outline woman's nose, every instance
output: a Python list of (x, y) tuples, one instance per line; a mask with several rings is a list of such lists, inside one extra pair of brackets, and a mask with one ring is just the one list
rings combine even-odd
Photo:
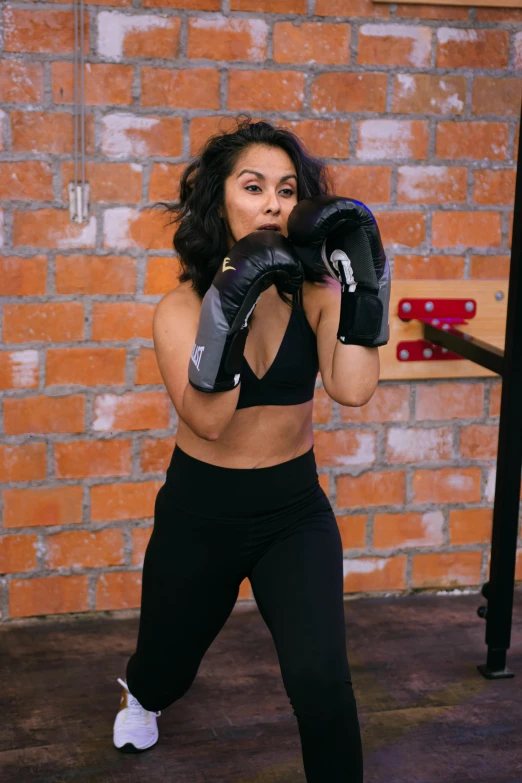
[(276, 194), (274, 193), (268, 195), (267, 200), (265, 206), (265, 211), (278, 212), (280, 209), (279, 201)]

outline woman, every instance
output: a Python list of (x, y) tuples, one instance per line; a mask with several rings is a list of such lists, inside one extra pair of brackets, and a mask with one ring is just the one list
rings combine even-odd
[[(338, 338), (342, 286), (301, 247), (303, 263), (288, 238), (288, 216), (302, 199), (325, 198), (327, 188), (324, 164), (308, 155), (292, 132), (247, 119), (238, 122), (237, 130), (210, 138), (199, 156), (187, 167), (181, 182), (179, 204), (170, 207), (179, 223), (174, 242), (183, 269), (179, 286), (164, 297), (156, 309), (152, 332), (160, 371), (179, 418), (176, 444), (165, 482), (157, 495), (153, 532), (144, 557), (140, 624), (136, 652), (128, 662), (122, 698), (114, 729), (114, 744), (121, 750), (136, 752), (154, 746), (158, 737), (156, 716), (188, 691), (204, 655), (234, 608), (241, 582), (248, 576), (257, 605), (275, 641), (284, 684), (298, 722), (307, 783), (358, 783), (363, 780), (360, 729), (346, 650), (343, 597), (343, 557), (339, 531), (328, 499), (319, 485), (313, 451), (312, 407), (315, 382), (319, 368), (327, 394), (342, 405), (361, 406), (374, 394), (379, 374), (378, 348), (360, 344), (342, 344)], [(213, 371), (203, 370), (211, 354)]]

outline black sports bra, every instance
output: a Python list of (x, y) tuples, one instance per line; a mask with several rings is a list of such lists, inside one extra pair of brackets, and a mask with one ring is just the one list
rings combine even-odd
[(300, 305), (292, 310), (288, 325), (275, 359), (260, 380), (254, 373), (244, 356), (241, 371), (241, 383), (237, 409), (263, 405), (291, 405), (298, 404), (311, 400), (314, 395), (315, 383), (319, 368), (316, 337), (303, 309)]

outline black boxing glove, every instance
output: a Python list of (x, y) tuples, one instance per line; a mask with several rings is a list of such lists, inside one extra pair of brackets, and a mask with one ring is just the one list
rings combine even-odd
[(260, 294), (274, 283), (280, 291), (291, 294), (303, 284), (303, 272), (300, 262), (290, 242), (278, 232), (267, 230), (257, 230), (239, 240), (229, 252), (215, 276), (213, 282), (203, 298), (197, 334), (189, 365), (189, 383), (198, 390), (205, 392), (218, 392), (232, 390), (240, 382), (240, 369), (249, 328), (248, 323)]
[(288, 220), (288, 235), (302, 264), (322, 273), (327, 273), (341, 283), (341, 307), (339, 327), (337, 337), (343, 344), (356, 344), (369, 347), (385, 346), (389, 339), (390, 271), (377, 224), (372, 213), (361, 201), (335, 196), (319, 196), (302, 200), (293, 208)]

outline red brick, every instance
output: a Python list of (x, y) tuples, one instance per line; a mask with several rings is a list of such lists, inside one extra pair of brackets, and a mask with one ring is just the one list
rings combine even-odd
[(432, 246), (437, 247), (456, 247), (461, 246), (470, 247), (489, 247), (500, 246), (502, 242), (502, 216), (500, 212), (435, 211), (433, 215), (432, 222)]
[(144, 288), (144, 294), (163, 294), (167, 293), (175, 288), (179, 285), (180, 264), (178, 259), (174, 257), (148, 257)]
[(375, 462), (376, 456), (376, 434), (370, 431), (352, 430), (337, 430), (333, 431), (317, 430), (314, 434), (314, 446), (317, 465), (341, 466), (365, 464)]
[(372, 557), (351, 558), (345, 561), (344, 593), (364, 592), (380, 592), (394, 590), (404, 590), (406, 586), (406, 572), (407, 558), (403, 555), (389, 558)]
[(510, 260), (510, 256), (495, 255), (493, 256), (471, 256), (471, 262), (470, 277), (476, 279), (504, 279), (509, 277)]
[(328, 473), (318, 474), (319, 484), (320, 486), (328, 497), (330, 496), (330, 484), (329, 477)]
[(356, 407), (339, 406), (342, 422), (407, 421), (409, 417), (409, 388), (405, 384), (388, 386), (378, 385), (374, 394), (369, 402), (362, 406)]
[[(72, 154), (74, 142), (73, 117), (71, 113), (58, 112), (54, 113), (11, 111), (12, 152), (32, 152), (36, 154)], [(92, 115), (86, 115), (85, 149), (87, 154), (94, 154), (94, 119)]]
[(140, 458), (140, 465), (142, 473), (161, 473), (166, 472), (172, 456), (176, 441), (175, 436), (169, 436), (165, 438), (144, 438), (142, 442)]
[(395, 244), (405, 245), (411, 247), (416, 247), (420, 244), (425, 241), (426, 229), (426, 216), (424, 212), (410, 211), (400, 211), (386, 212), (374, 211), (374, 216), (378, 224), (381, 236), (385, 247)]
[(0, 351), (0, 389), (33, 388), (37, 387), (39, 383), (39, 360), (38, 351), (30, 349), (18, 351)]
[(137, 572), (120, 572), (116, 573), (112, 572), (99, 575), (96, 590), (96, 610), (101, 611), (135, 608), (140, 607), (141, 593), (141, 581), (142, 583), (141, 571)]
[(11, 573), (16, 573), (30, 570), (37, 567), (36, 549), (38, 544), (36, 536), (20, 535), (9, 535), (0, 538), (0, 573), (4, 574)]
[(322, 74), (316, 77), (312, 84), (311, 99), (311, 107), (313, 111), (318, 112), (332, 111), (347, 112), (369, 111), (382, 113), (386, 111), (386, 89), (387, 79), (386, 74), (372, 73), (334, 73)]
[(13, 241), (16, 246), (43, 247), (65, 249), (85, 247), (93, 247), (95, 243), (96, 229), (96, 218), (92, 216), (87, 224), (77, 224), (70, 221), (69, 210), (41, 209), (33, 211), (14, 211), (13, 220)]
[(317, 424), (325, 424), (329, 422), (332, 414), (332, 401), (331, 399), (323, 387), (317, 387), (314, 394), (313, 411), (313, 422)]
[(305, 74), (293, 71), (262, 71), (230, 70), (229, 75), (228, 110), (240, 110), (249, 109), (259, 111), (299, 111), (303, 107), (305, 84)]
[(460, 452), (463, 457), (471, 459), (495, 459), (497, 455), (498, 445), (498, 425), (480, 425), (476, 424), (460, 428)]
[[(86, 179), (90, 187), (90, 198), (92, 202), (103, 203), (115, 202), (120, 203), (133, 203), (141, 201), (142, 191), (142, 166), (137, 164), (109, 163), (93, 163), (87, 162), (85, 166)], [(74, 166), (73, 161), (62, 163), (62, 197), (64, 201), (69, 201), (68, 186), (74, 179)]]
[(92, 340), (116, 340), (125, 341), (135, 338), (152, 339), (152, 321), (155, 305), (135, 302), (106, 303), (94, 302), (93, 310)]
[(142, 7), (162, 7), (179, 8), (185, 10), (193, 10), (216, 11), (220, 10), (221, 6), (221, 0), (143, 0)]
[(396, 16), (402, 18), (406, 17), (438, 20), (453, 20), (468, 21), (468, 7), (448, 6), (416, 5), (397, 3)]
[(45, 256), (40, 255), (29, 258), (23, 258), (15, 256), (0, 257), (0, 274), (2, 281), (2, 294), (6, 296), (20, 296), (43, 295), (46, 291), (46, 270), (47, 260)]
[(62, 256), (58, 255), (56, 259), (56, 293), (66, 294), (70, 293), (79, 294), (134, 294), (136, 289), (136, 260), (130, 257), (109, 255), (103, 256), (94, 256), (74, 255)]
[(486, 62), (489, 68), (504, 68), (508, 66), (509, 43), (509, 30), (448, 28), (444, 27), (437, 29), (437, 51), (436, 68), (483, 68)]
[(516, 171), (506, 170), (498, 170), (483, 169), (474, 172), (474, 179), (473, 200), (479, 204), (502, 204), (510, 206), (514, 203)]
[(340, 64), (347, 63), (350, 58), (350, 26), (339, 22), (335, 23), (307, 22), (297, 25), (290, 22), (276, 22), (274, 26), (273, 39), (274, 61), (284, 63), (309, 63)]
[(422, 513), (413, 512), (389, 514), (383, 513), (374, 515), (374, 531), (373, 544), (376, 549), (394, 549), (424, 546), (442, 546), (444, 542), (443, 530), (444, 526), (444, 517), (441, 511), (430, 511)]
[(56, 478), (83, 478), (95, 476), (108, 476), (129, 475), (132, 469), (132, 445), (129, 439), (112, 439), (108, 440), (83, 440), (66, 443), (55, 443)]
[[(132, 103), (132, 86), (134, 70), (132, 66), (111, 64), (95, 64), (87, 63), (84, 68), (84, 92), (86, 105), (127, 105)], [(53, 99), (56, 104), (74, 103), (74, 78), (73, 63), (59, 61), (51, 64)]]
[(132, 560), (132, 564), (142, 566), (144, 561), (145, 552), (153, 530), (153, 525), (145, 528), (133, 528), (131, 532), (133, 545)]
[(316, 4), (315, 13), (318, 15), (344, 17), (350, 18), (357, 17), (389, 18), (389, 7), (372, 2), (372, 0), (316, 0)]
[(394, 279), (398, 280), (400, 279), (404, 280), (411, 279), (415, 280), (422, 279), (463, 279), (465, 268), (465, 258), (461, 256), (445, 255), (420, 256), (416, 255), (396, 255), (394, 259)]
[(96, 522), (153, 517), (155, 498), (162, 484), (159, 480), (143, 482), (96, 485), (91, 487), (90, 491), (91, 497), (91, 521)]
[(181, 118), (173, 117), (138, 116), (131, 114), (118, 113), (106, 115), (102, 118), (102, 150), (104, 154), (114, 157), (141, 156), (147, 157), (156, 156), (180, 156), (182, 149), (182, 129)]
[[(74, 16), (72, 11), (50, 10), (25, 10), (6, 7), (4, 13), (5, 36), (4, 47), (6, 52), (31, 52), (61, 54), (74, 53)], [(89, 14), (84, 14), (85, 53), (89, 53)]]
[(461, 203), (467, 201), (467, 187), (468, 173), (466, 167), (424, 166), (398, 166), (397, 203), (432, 203), (437, 204), (450, 202)]
[(377, 471), (373, 470), (357, 476), (342, 475), (337, 478), (337, 507), (344, 508), (362, 506), (404, 504), (406, 497), (405, 473), (401, 471)]
[(508, 78), (505, 74), (500, 78), (475, 76), (473, 80), (472, 91), (471, 110), (474, 115), (493, 115), (519, 118), (522, 87), (522, 78)]
[(50, 164), (37, 161), (20, 161), (18, 162), (0, 162), (0, 199), (7, 200), (53, 200), (52, 170)]
[(320, 157), (331, 158), (345, 158), (349, 157), (350, 128), (351, 124), (349, 120), (334, 119), (332, 120), (312, 120), (290, 121), (284, 120), (276, 123), (289, 129), (298, 136), (311, 153)]
[(456, 552), (420, 554), (413, 556), (412, 581), (412, 587), (456, 587), (479, 584), (480, 579), (482, 556), (482, 551)]
[(219, 94), (220, 84), (220, 75), (218, 70), (209, 68), (189, 70), (177, 70), (147, 67), (142, 68), (142, 106), (164, 106), (173, 108), (194, 109), (218, 109), (220, 102)]
[(350, 197), (356, 194), (358, 200), (368, 205), (390, 201), (391, 195), (391, 178), (392, 170), (390, 166), (377, 166), (367, 165), (357, 166), (329, 165), (327, 169), (333, 185), (333, 192), (346, 195)]
[(476, 508), (474, 509), (454, 509), (450, 511), (449, 522), (450, 543), (452, 546), (457, 545), (463, 545), (471, 543), (491, 543), (493, 510), (490, 508)]
[(266, 59), (268, 26), (264, 20), (258, 19), (241, 19), (225, 17), (218, 18), (188, 18), (188, 44), (187, 53), (189, 58), (196, 59), (207, 59), (231, 61), (239, 60), (259, 62)]
[(25, 63), (18, 60), (3, 59), (0, 63), (0, 101), (12, 103), (41, 102), (43, 95), (43, 63)]
[(423, 428), (391, 428), (387, 429), (386, 438), (386, 455), (388, 463), (410, 463), (449, 460), (452, 456), (453, 427)]
[(88, 597), (89, 583), (87, 575), (79, 575), (75, 576), (59, 576), (45, 577), (21, 580), (14, 579), (10, 582), (9, 609), (12, 618), (88, 611)]
[(397, 25), (390, 23), (385, 27), (368, 24), (359, 27), (359, 43), (356, 63), (363, 65), (410, 66), (421, 68), (429, 68), (432, 37), (432, 29), (427, 27), (408, 25)]
[(289, 0), (282, 6), (280, 0), (230, 0), (230, 9), (233, 11), (240, 11), (264, 13), (305, 14), (307, 11), (306, 0)]
[(152, 384), (162, 384), (163, 382), (156, 359), (155, 353), (154, 349), (140, 348), (140, 352), (135, 361), (135, 385)]
[(78, 394), (65, 397), (28, 396), (22, 399), (8, 398), (4, 399), (4, 425), (6, 434), (11, 435), (29, 433), (33, 434), (42, 433), (77, 432), (84, 432), (85, 399), (83, 395)]
[(171, 202), (179, 199), (179, 188), (181, 176), (186, 168), (187, 164), (153, 163), (149, 185), (149, 200)]
[(29, 489), (8, 489), (3, 492), (4, 506), (4, 527), (9, 528), (79, 524), (82, 518), (82, 486), (63, 486), (62, 487)]
[(500, 415), (500, 410), (502, 387), (502, 382), (496, 382), (491, 388), (490, 397), (490, 401), (489, 416), (496, 416)]
[(140, 57), (176, 59), (179, 53), (179, 37), (181, 21), (179, 17), (168, 17), (157, 15), (134, 15), (123, 13), (102, 11), (98, 16), (98, 55), (104, 59), (118, 60), (124, 57)]
[(44, 479), (46, 475), (46, 444), (42, 442), (17, 445), (0, 444), (0, 482), (9, 482), (28, 481)]
[(165, 249), (172, 247), (174, 229), (168, 223), (168, 219), (163, 211), (147, 209), (141, 210), (125, 207), (117, 207), (104, 211), (104, 246), (113, 249), (123, 249), (136, 247), (148, 250)]
[(190, 155), (195, 156), (203, 145), (211, 135), (223, 131), (229, 131), (233, 130), (237, 127), (235, 119), (232, 117), (215, 116), (202, 116), (193, 118), (190, 123)]
[(392, 112), (399, 113), (412, 113), (428, 115), (433, 114), (453, 114), (458, 115), (464, 113), (466, 98), (466, 78), (462, 76), (421, 74), (417, 73), (400, 73), (395, 76), (392, 106)]
[(476, 9), (476, 17), (477, 21), (496, 22), (502, 22), (502, 21), (519, 23), (522, 22), (522, 9), (510, 8), (490, 8), (484, 7)]
[(123, 545), (124, 547), (123, 532), (119, 529), (107, 529), (101, 531), (93, 532), (86, 530), (77, 530), (60, 532), (54, 535), (48, 535), (46, 539), (46, 567), (51, 569), (66, 568), (92, 568), (116, 565), (122, 565), (124, 561)]
[(364, 548), (365, 546), (367, 515), (363, 514), (359, 515), (349, 515), (337, 516), (336, 519), (341, 537), (343, 551), (353, 549)]
[(358, 140), (356, 154), (357, 159), (406, 158), (414, 158), (418, 160), (428, 157), (429, 129), (427, 122), (420, 120), (370, 119), (358, 121)]
[(413, 480), (414, 503), (455, 503), (476, 502), (481, 499), (481, 471), (479, 467), (459, 468), (448, 467), (436, 470), (415, 470)]
[(48, 303), (24, 304), (13, 304), (4, 306), (3, 333), (4, 341), (12, 343), (42, 341), (56, 342), (76, 340), (82, 340), (84, 336), (84, 311), (83, 304), (72, 302), (46, 302)]
[(46, 360), (46, 386), (65, 384), (70, 385), (78, 384), (88, 386), (125, 384), (125, 372), (126, 352), (125, 348), (65, 348), (63, 349), (48, 349)]
[(483, 122), (479, 121), (467, 122), (438, 122), (436, 128), (436, 144), (435, 153), (437, 157), (444, 159), (453, 159), (462, 158), (478, 160), (506, 160), (508, 149), (508, 124), (499, 122)]
[(159, 429), (166, 429), (169, 425), (170, 401), (166, 392), (128, 392), (122, 395), (104, 394), (96, 397), (94, 403), (94, 414), (93, 431), (121, 431)]
[(433, 385), (418, 384), (416, 388), (416, 420), (428, 420), (470, 418), (475, 418), (483, 415), (484, 396), (484, 387), (483, 383), (440, 382)]

